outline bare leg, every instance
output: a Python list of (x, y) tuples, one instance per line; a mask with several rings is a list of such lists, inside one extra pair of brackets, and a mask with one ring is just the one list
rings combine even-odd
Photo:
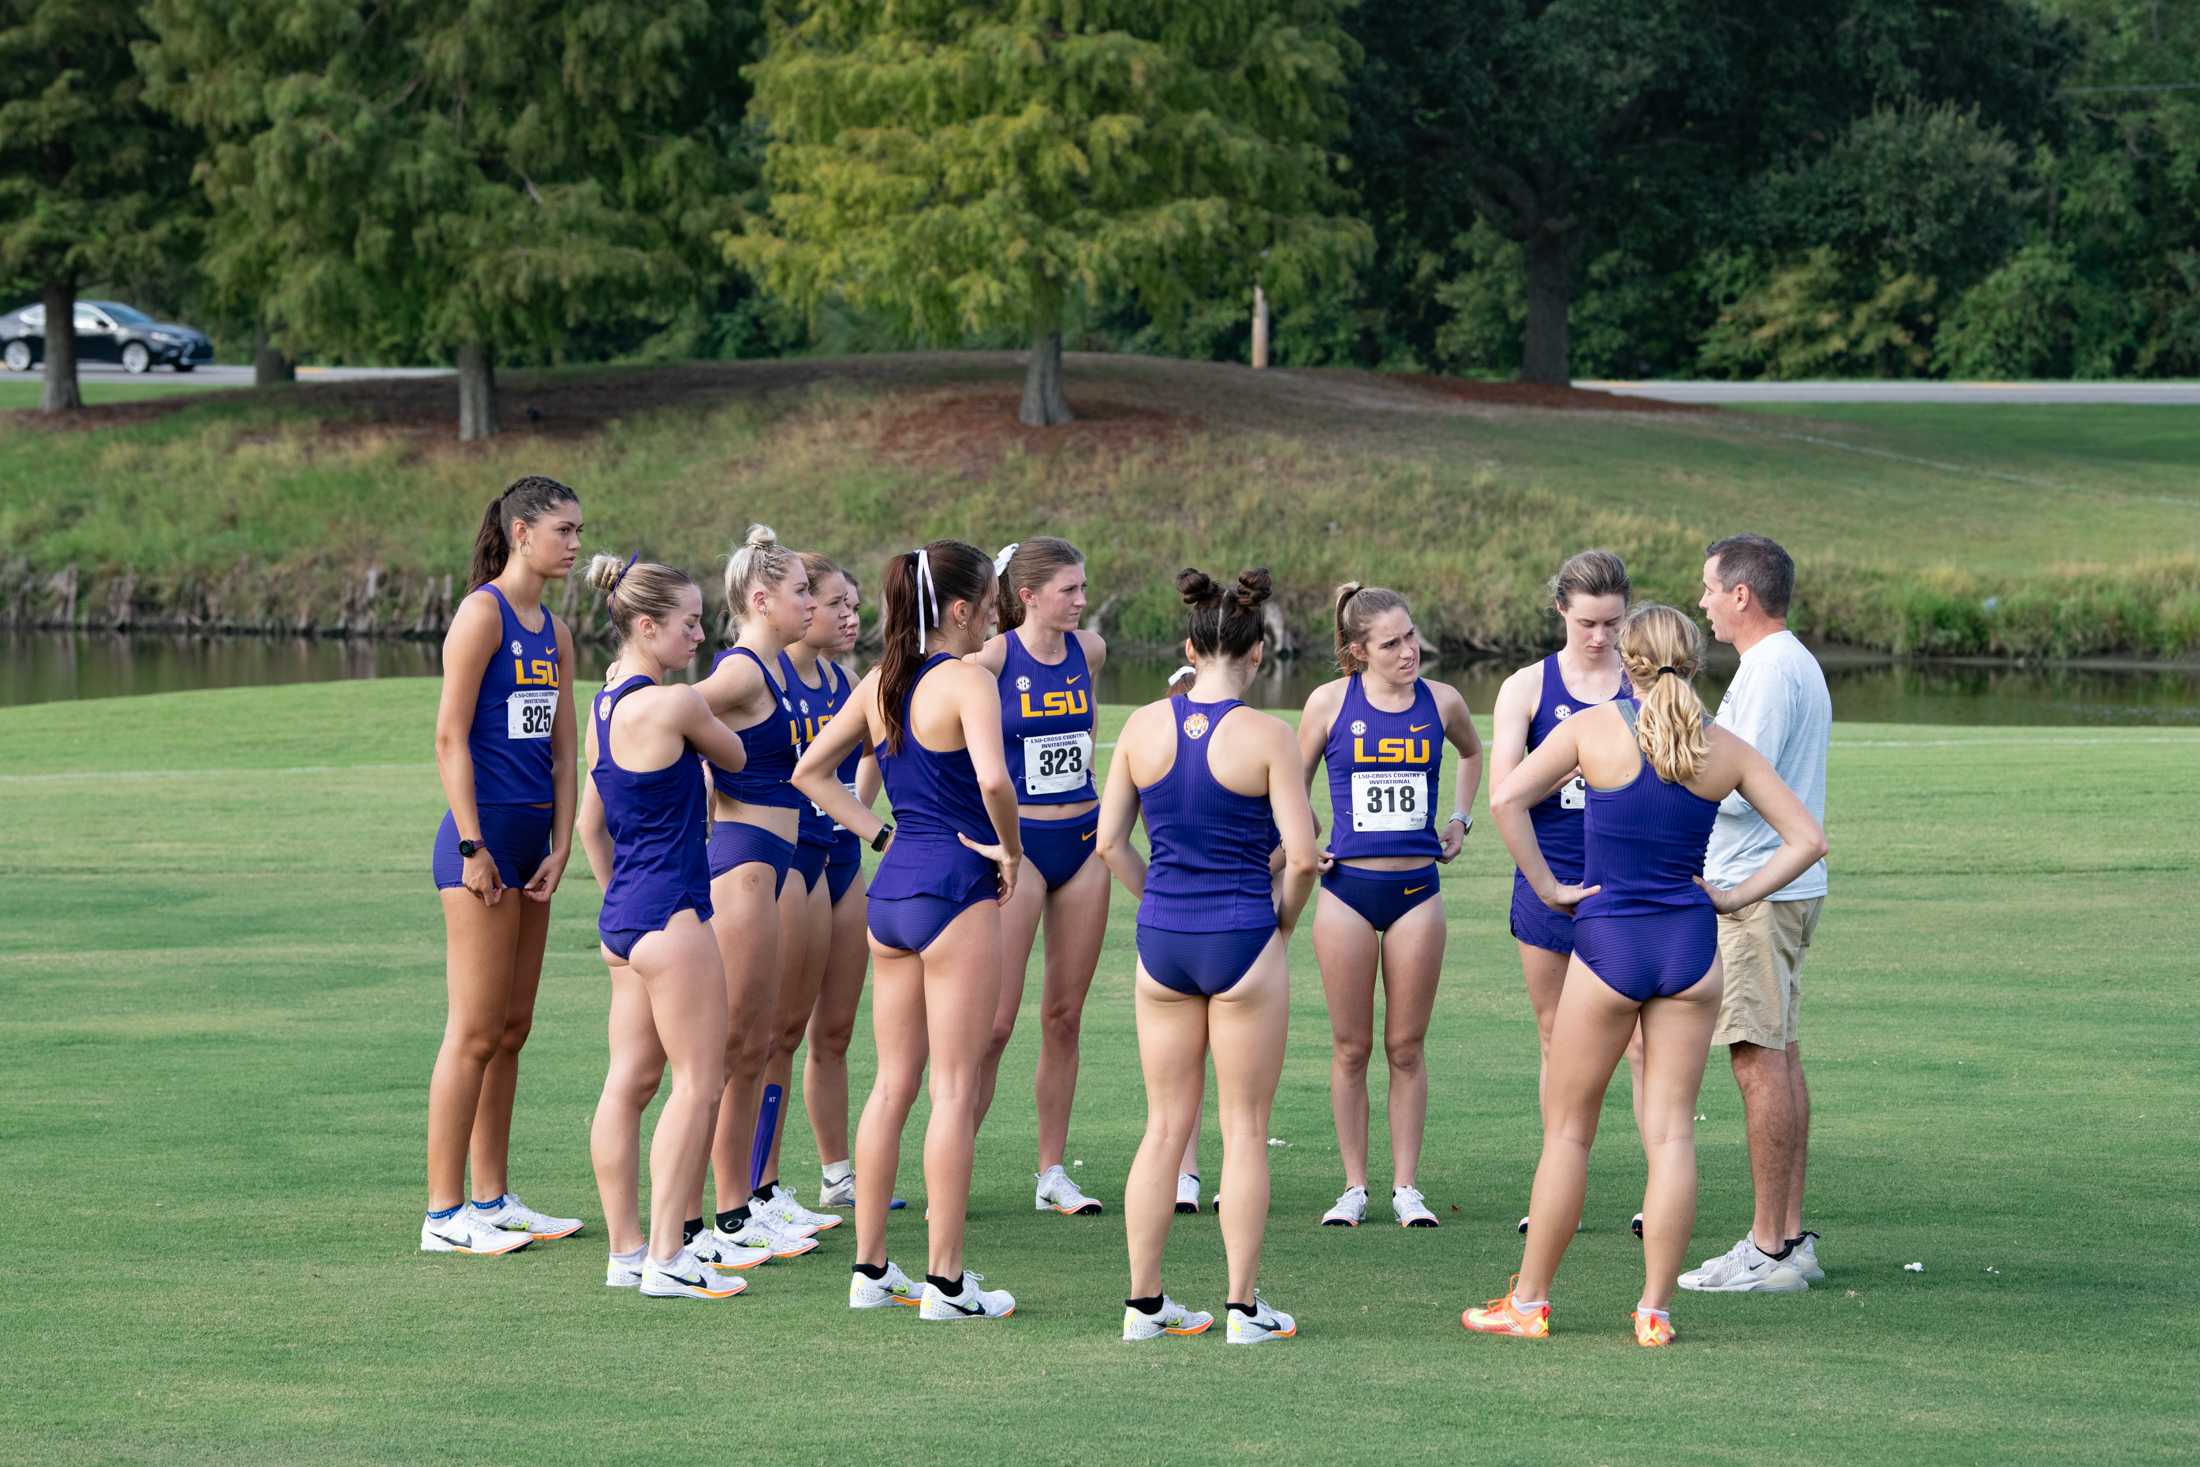
[(1044, 909), (1045, 897), (1044, 880), (1028, 857), (1022, 863), (1011, 902), (1000, 910), (1002, 968), (996, 1009), (977, 1081), (975, 1116), (980, 1127), (990, 1110), (997, 1084), (999, 1068), (1017, 1021), (1030, 959)]
[[(772, 868), (764, 862), (746, 862), (712, 881), (713, 928), (727, 985), (729, 1025), (726, 1035), (726, 1082), (710, 1151), (718, 1211), (743, 1208), (750, 1199), (749, 1167), (764, 1067), (769, 1053), (780, 972), (781, 934)], [(700, 1188), (695, 1195), (696, 1216), (702, 1212)]]
[(848, 1053), (870, 956), (865, 927), (868, 900), (860, 877), (832, 908), (829, 951), (822, 985), (807, 1031), (803, 1095), (821, 1165), (850, 1159)]
[(1786, 1218), (1782, 1239), (1801, 1237), (1810, 1114), (1809, 1097), (1798, 1045), (1791, 1042), (1787, 1047), (1791, 1083), (1792, 1165), (1786, 1197)]
[(723, 1086), (724, 1029), (727, 1023), (726, 990), (713, 933), (689, 910), (676, 914), (664, 930), (643, 936), (635, 945), (629, 959), (647, 991), (659, 1041), (667, 1055), (674, 1078), (653, 1137), (650, 1156), (651, 1183), (650, 1256), (662, 1262), (673, 1258), (683, 1246), (683, 1223), (689, 1199), (700, 1195), (713, 1132), (713, 1118)]
[(1381, 947), (1379, 937), (1363, 916), (1325, 888), (1316, 891), (1313, 942), (1333, 1034), (1329, 1085), (1334, 1124), (1347, 1187), (1366, 1187), (1370, 1103), (1367, 1088), (1367, 1071), (1373, 1044), (1373, 1000)]
[(659, 1089), (667, 1061), (643, 981), (627, 962), (606, 953), (612, 987), (608, 1025), (609, 1067), (590, 1131), (590, 1153), (606, 1224), (609, 1252), (623, 1255), (642, 1245), (645, 1236), (638, 1213), (639, 1127), (642, 1114)]
[(1786, 1189), (1795, 1170), (1794, 1149), (1793, 1085), (1786, 1050), (1739, 1042), (1730, 1045), (1734, 1074), (1743, 1098), (1754, 1195), (1752, 1235), (1759, 1249), (1777, 1254), (1785, 1245), (1789, 1206)]
[(1046, 897), (1046, 928), (1041, 1015), (1042, 1037), (1034, 1084), (1038, 1129), (1038, 1170), (1065, 1163), (1068, 1130), (1080, 1064), (1079, 1046), (1082, 1012), (1095, 974), (1105, 934), (1111, 883), (1106, 866), (1096, 858), (1089, 858), (1074, 877)]
[(821, 985), (831, 934), (831, 912), (821, 873), (816, 889), (809, 888), (800, 877), (790, 874), (780, 901), (783, 941), (781, 957), (783, 976), (770, 1052), (763, 1076), (764, 1085), (778, 1084), (782, 1091), (782, 1101), (767, 1155), (763, 1181), (780, 1177), (780, 1147), (792, 1102), (791, 1088), (794, 1056), (803, 1042)]
[[(975, 1101), (1001, 982), (1001, 908), (985, 900), (959, 914), (923, 954), (925, 1017), (931, 1052), (928, 1091), (931, 1107), (923, 1150), (929, 1236), (928, 1274), (958, 1280), (964, 1265), (963, 1249), (976, 1126)], [(859, 1168), (859, 1188), (866, 1185)]]
[(1547, 1089), (1553, 1027), (1570, 960), (1568, 955), (1518, 942), (1524, 981), (1537, 1025), (1539, 1045), (1538, 1095), (1539, 1112), (1543, 1110)]
[(1705, 978), (1673, 998), (1652, 999), (1642, 1009), (1640, 1025), (1647, 1057), (1642, 1124), (1648, 1173), (1644, 1203), (1644, 1286), (1641, 1307), (1664, 1310), (1672, 1297), (1695, 1219), (1697, 1199), (1697, 1167), (1693, 1124), (1711, 1037), (1718, 1018), (1723, 980), (1723, 969), (1716, 958)]
[(856, 1140), (856, 1263), (882, 1267), (888, 1260), (886, 1232), (889, 1205), (896, 1179), (902, 1132), (921, 1085), (928, 1054), (923, 962), (917, 953), (879, 946), (873, 939), (872, 1019), (879, 1062), (873, 1088), (861, 1113)]
[(1207, 999), (1174, 992), (1154, 981), (1141, 966), (1134, 985), (1140, 1056), (1149, 1106), (1146, 1128), (1126, 1181), (1123, 1207), (1130, 1268), (1130, 1298), (1161, 1294), (1161, 1262), (1174, 1214), (1175, 1177), (1173, 1169), (1197, 1132), (1207, 1044)]
[(1598, 979), (1577, 956), (1572, 960), (1555, 1019), (1545, 1111), (1544, 1141), (1529, 1207), (1530, 1224), (1515, 1297), (1530, 1302), (1547, 1299), (1550, 1284), (1581, 1215), (1589, 1153), (1594, 1138), (1605, 1091), (1637, 1022), (1639, 1006)]
[(510, 891), (492, 908), (464, 889), (446, 889), (439, 893), (447, 927), (447, 1018), (429, 1089), (427, 1141), (427, 1207), (432, 1211), (456, 1206), (467, 1201), (465, 1169), (486, 1070), (499, 1047), (504, 1031), (523, 906), (533, 905)]
[(1215, 1065), (1224, 1152), (1221, 1188), (1224, 1201), (1221, 1219), (1228, 1269), (1228, 1302), (1252, 1302), (1269, 1208), (1270, 1184), (1268, 1150), (1272, 1106), (1282, 1067), (1289, 1016), (1288, 976), (1284, 938), (1279, 931), (1238, 984), (1208, 1002), (1208, 1034)]
[(1383, 937), (1384, 1039), (1389, 1070), (1388, 1115), (1395, 1185), (1415, 1186), (1428, 1106), (1428, 1079), (1425, 1064), (1425, 1041), (1432, 1018), (1447, 937), (1443, 906), (1439, 900), (1428, 900), (1396, 921)]
[(508, 1155), (517, 1084), (519, 1056), (530, 1032), (549, 928), (550, 904), (527, 900), (509, 892), (506, 899), (520, 901), (520, 916), (503, 1032), (484, 1073), (469, 1147), (474, 1197), (484, 1201), (501, 1197), (509, 1190)]
[(1644, 1124), (1644, 1058), (1645, 1054), (1643, 1029), (1639, 1023), (1627, 1046), (1625, 1057), (1630, 1072), (1632, 1110), (1638, 1134), (1647, 1148), (1648, 1142)]

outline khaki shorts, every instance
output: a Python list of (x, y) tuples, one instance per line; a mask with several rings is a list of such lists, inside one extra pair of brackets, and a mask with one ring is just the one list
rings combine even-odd
[(1800, 973), (1822, 909), (1823, 897), (1789, 901), (1762, 901), (1718, 918), (1718, 942), (1725, 975), (1720, 1015), (1711, 1042), (1716, 1045), (1743, 1043), (1782, 1049), (1797, 1042), (1800, 1004)]

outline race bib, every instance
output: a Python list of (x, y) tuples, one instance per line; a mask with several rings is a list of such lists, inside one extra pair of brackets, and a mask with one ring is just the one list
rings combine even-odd
[(553, 689), (514, 690), (507, 699), (508, 740), (538, 740), (551, 738), (558, 693)]
[(1352, 829), (1356, 832), (1409, 831), (1426, 829), (1428, 812), (1425, 803), (1427, 775), (1404, 771), (1362, 771), (1351, 774)]
[[(850, 797), (860, 805), (862, 802), (855, 783), (845, 781), (841, 784)], [(813, 801), (811, 805), (814, 814), (822, 819), (827, 813)], [(832, 825), (833, 833), (838, 834), (846, 829), (836, 820)]]
[(1065, 793), (1082, 789), (1089, 781), (1093, 743), (1089, 730), (1029, 737), (1023, 738), (1025, 794), (1031, 796)]
[(1586, 787), (1584, 778), (1577, 774), (1560, 787), (1560, 809), (1565, 810), (1584, 810), (1586, 803)]

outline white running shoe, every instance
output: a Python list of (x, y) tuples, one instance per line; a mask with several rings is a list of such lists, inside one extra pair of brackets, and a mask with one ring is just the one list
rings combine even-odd
[(789, 1232), (807, 1228), (810, 1236), (840, 1226), (843, 1219), (836, 1214), (816, 1212), (802, 1207), (795, 1196), (781, 1184), (775, 1184), (772, 1195), (761, 1204), (751, 1201), (752, 1215), (761, 1205), (773, 1221)]
[(683, 1247), (672, 1259), (661, 1263), (650, 1257), (645, 1261), (638, 1287), (644, 1297), (659, 1298), (726, 1299), (745, 1291), (748, 1286), (746, 1279), (726, 1276), (699, 1260), (691, 1248)]
[(1630, 1225), (1633, 1235), (1639, 1239), (1644, 1235), (1643, 1227), (1644, 1217), (1643, 1213), (1638, 1212), (1633, 1215)]
[(1233, 1310), (1228, 1312), (1226, 1342), (1232, 1344), (1259, 1344), (1274, 1340), (1292, 1338), (1296, 1333), (1296, 1322), (1293, 1316), (1272, 1308), (1256, 1289), (1254, 1299), (1255, 1311), (1250, 1316)]
[(923, 1290), (919, 1315), (920, 1320), (945, 1321), (975, 1318), (1004, 1318), (1013, 1314), (1015, 1306), (1014, 1296), (1005, 1290), (986, 1290), (976, 1287), (984, 1276), (966, 1269), (962, 1275), (960, 1292), (950, 1297), (928, 1280)]
[[(1410, 1228), (1435, 1228), (1441, 1225), (1436, 1216), (1425, 1204), (1424, 1194), (1418, 1189), (1410, 1186), (1396, 1186), (1393, 1191), (1392, 1204), (1394, 1215), (1400, 1226)], [(1363, 1207), (1366, 1196), (1362, 1193)]]
[(741, 1248), (766, 1250), (772, 1258), (791, 1259), (814, 1251), (819, 1245), (810, 1233), (781, 1226), (777, 1219), (752, 1209), (748, 1221), (730, 1236), (729, 1241)]
[(1164, 1294), (1160, 1307), (1151, 1315), (1126, 1304), (1122, 1339), (1128, 1342), (1148, 1340), (1168, 1335), (1190, 1336), (1205, 1333), (1213, 1324), (1213, 1316), (1207, 1312), (1189, 1310)]
[(488, 1222), (481, 1211), (463, 1205), (451, 1216), (442, 1220), (424, 1217), (420, 1238), (420, 1251), (435, 1253), (461, 1253), (482, 1256), (497, 1256), (525, 1248), (535, 1240), (530, 1232), (505, 1229)]
[[(1369, 1195), (1364, 1187), (1355, 1186), (1347, 1189), (1321, 1217), (1321, 1226), (1358, 1228), (1364, 1219)], [(1234, 1330), (1236, 1316), (1232, 1317), (1232, 1326)]]
[(616, 1255), (608, 1256), (605, 1286), (611, 1288), (637, 1288), (641, 1282), (647, 1259), (645, 1248), (641, 1257), (631, 1262), (623, 1262)]
[(1087, 1196), (1068, 1176), (1063, 1166), (1057, 1164), (1035, 1175), (1035, 1211), (1053, 1211), (1065, 1216), (1096, 1215), (1103, 1211), (1103, 1205), (1099, 1200)]
[(700, 1261), (720, 1271), (743, 1272), (770, 1261), (775, 1255), (767, 1248), (747, 1245), (737, 1241), (735, 1235), (724, 1233), (713, 1227), (705, 1227), (688, 1245)]
[(568, 1237), (582, 1230), (582, 1219), (547, 1216), (529, 1208), (513, 1193), (505, 1193), (497, 1207), (490, 1209), (471, 1209), (491, 1224), (508, 1230), (529, 1232), (536, 1241), (549, 1241)]
[(1177, 1183), (1175, 1210), (1176, 1214), (1196, 1214), (1200, 1209), (1200, 1179), (1197, 1174), (1180, 1172)]
[(1824, 1281), (1826, 1275), (1818, 1259), (1816, 1247), (1820, 1235), (1806, 1230), (1795, 1244), (1789, 1260), (1794, 1265), (1807, 1283), (1816, 1284)]
[(1790, 1293), (1807, 1291), (1810, 1285), (1792, 1261), (1774, 1260), (1760, 1250), (1746, 1233), (1727, 1253), (1705, 1261), (1703, 1265), (1680, 1275), (1679, 1287), (1696, 1292), (1749, 1292)]
[(869, 1310), (892, 1306), (920, 1307), (923, 1291), (896, 1265), (888, 1260), (883, 1278), (875, 1280), (851, 1270), (849, 1293), (849, 1308), (855, 1310)]
[[(1517, 1230), (1519, 1234), (1526, 1235), (1529, 1230), (1530, 1218), (1524, 1214), (1518, 1221)], [(1577, 1234), (1584, 1230), (1585, 1224), (1583, 1220), (1578, 1219), (1575, 1230)]]
[(855, 1195), (853, 1172), (839, 1181), (821, 1180), (818, 1195), (818, 1206), (822, 1208), (845, 1208), (853, 1206)]

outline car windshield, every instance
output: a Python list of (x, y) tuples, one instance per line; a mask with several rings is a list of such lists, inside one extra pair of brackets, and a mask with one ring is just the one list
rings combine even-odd
[(111, 302), (89, 302), (120, 324), (134, 326), (152, 325), (154, 319), (128, 306)]
[(34, 304), (25, 307), (15, 314), (27, 325), (38, 326), (43, 325), (44, 317), (43, 306)]

